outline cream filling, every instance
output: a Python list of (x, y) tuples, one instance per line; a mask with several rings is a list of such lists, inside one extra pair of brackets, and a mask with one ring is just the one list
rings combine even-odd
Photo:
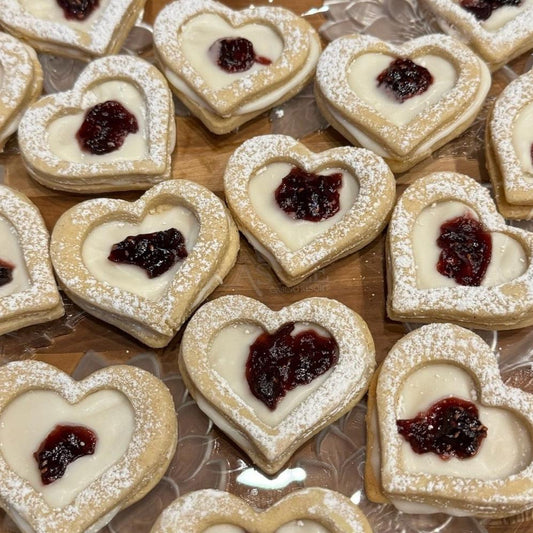
[(187, 251), (189, 255), (198, 237), (199, 225), (195, 215), (185, 207), (165, 205), (152, 209), (141, 222), (137, 223), (121, 221), (108, 222), (95, 227), (87, 236), (82, 246), (82, 258), (85, 265), (92, 275), (101, 282), (105, 282), (148, 299), (155, 301), (161, 298), (174, 278), (183, 261), (178, 261), (174, 266), (160, 276), (150, 279), (147, 275), (145, 270), (135, 265), (116, 263), (107, 259), (113, 244), (117, 243), (130, 236), (161, 231), (174, 227), (183, 234)]
[(265, 166), (256, 173), (251, 179), (248, 186), (250, 200), (257, 215), (266, 225), (270, 227), (290, 250), (295, 251), (309, 243), (328, 230), (342, 219), (347, 211), (353, 206), (359, 190), (359, 184), (352, 175), (340, 168), (334, 168), (317, 171), (321, 174), (328, 175), (335, 173), (342, 173), (342, 185), (340, 191), (340, 211), (332, 217), (323, 221), (315, 222), (304, 220), (295, 220), (285, 213), (277, 204), (274, 193), (284, 179), (295, 165), (283, 162), (276, 162)]
[[(50, 506), (62, 508), (72, 502), (80, 492), (123, 456), (131, 441), (135, 425), (134, 414), (131, 404), (121, 392), (109, 390), (101, 390), (91, 394), (76, 404), (71, 405), (55, 392), (42, 390), (32, 390), (22, 394), (13, 400), (4, 410), (0, 416), (0, 452), (12, 470), (30, 483), (35, 490), (41, 493), (44, 499)], [(98, 436), (94, 455), (81, 457), (68, 466), (64, 476), (48, 485), (42, 485), (38, 466), (33, 454), (57, 424), (80, 425), (90, 429)]]
[(218, 39), (239, 37), (244, 38), (252, 42), (255, 54), (267, 58), (273, 63), (278, 60), (283, 51), (283, 40), (273, 28), (262, 24), (248, 24), (235, 28), (222, 17), (216, 14), (200, 14), (184, 25), (178, 37), (178, 44), (181, 48), (187, 60), (191, 65), (202, 77), (211, 89), (218, 90), (231, 84), (237, 79), (247, 76), (266, 67), (254, 61), (251, 68), (243, 72), (229, 73), (218, 66), (209, 49)]
[(512, 129), (512, 143), (517, 157), (523, 170), (531, 175), (522, 176), (528, 181), (533, 182), (533, 165), (531, 149), (533, 142), (533, 130), (531, 126), (533, 123), (533, 103), (528, 103), (519, 113), (516, 117)]
[[(490, 72), (484, 62), (480, 60), (481, 70), (480, 87), (476, 96), (469, 103), (469, 107), (447, 126), (440, 129), (428, 137), (426, 141), (423, 142), (407, 157), (412, 158), (430, 151), (434, 145), (457, 129), (458, 125), (469, 121), (478, 111), (480, 106), (484, 100), (487, 92), (491, 84), (491, 77)], [(364, 132), (351, 123), (333, 106), (326, 101), (326, 105), (329, 111), (334, 118), (351, 136), (355, 138), (358, 144), (375, 152), (376, 154), (386, 158), (396, 157), (388, 150), (375, 141)]]
[[(96, 163), (123, 160), (138, 160), (146, 158), (148, 154), (146, 114), (146, 107), (142, 94), (130, 83), (123, 81), (108, 81), (95, 86), (85, 94), (82, 105), (84, 111), (63, 116), (51, 122), (47, 128), (47, 139), (51, 152), (61, 159), (77, 163)], [(82, 151), (75, 135), (83, 123), (87, 110), (97, 104), (113, 99), (119, 102), (131, 113), (135, 116), (139, 127), (137, 133), (131, 133), (127, 134), (121, 147), (107, 154), (97, 155), (88, 152)]]
[[(294, 520), (276, 529), (274, 533), (328, 533), (330, 532), (314, 520)], [(202, 532), (205, 533), (245, 533), (245, 530), (237, 526), (226, 524), (222, 524), (209, 527)]]
[(229, 524), (221, 524), (219, 525), (211, 526), (199, 533), (246, 533), (246, 531), (241, 527)]
[(389, 55), (378, 53), (368, 53), (359, 56), (353, 61), (348, 70), (348, 83), (352, 90), (365, 102), (371, 106), (389, 121), (400, 126), (406, 125), (419, 115), (423, 114), (427, 107), (435, 103), (447, 92), (455, 86), (457, 78), (456, 70), (450, 62), (436, 55), (427, 55), (414, 58), (415, 63), (428, 69), (433, 78), (433, 82), (424, 93), (410, 98), (401, 103), (388, 93), (383, 86), (378, 86), (377, 78), (383, 71), (387, 69), (395, 58)]
[(512, 20), (527, 9), (533, 6), (533, 0), (522, 0), (522, 3), (518, 6), (503, 6), (495, 9), (487, 20), (481, 22), (481, 26), (488, 32), (495, 32), (497, 31), (508, 22)]
[[(436, 267), (442, 250), (437, 244), (437, 240), (440, 235), (440, 227), (444, 222), (468, 213), (478, 220), (478, 215), (464, 203), (456, 201), (442, 201), (427, 207), (420, 213), (415, 222), (412, 233), (413, 251), (415, 262), (417, 285), (418, 289), (424, 289), (459, 286), (453, 278), (449, 278), (439, 273)], [(528, 264), (522, 244), (504, 233), (492, 232), (492, 255), (485, 275), (480, 286), (491, 287), (516, 279), (527, 270)]]
[[(254, 99), (236, 109), (231, 115), (242, 115), (267, 109), (273, 105), (285, 95), (303, 82), (309, 74), (315, 67), (321, 50), (320, 46), (315, 39), (310, 38), (310, 43), (309, 54), (303, 67), (291, 77), (280, 87)], [(209, 107), (207, 103), (198, 95), (180, 78), (173, 72), (165, 67), (164, 73), (169, 82), (180, 92), (188, 98), (201, 107)]]
[(81, 21), (69, 19), (65, 17), (63, 9), (58, 5), (57, 0), (15, 0), (19, 2), (24, 10), (37, 18), (57, 22), (82, 31), (89, 31), (98, 19), (105, 7), (109, 4), (110, 0), (99, 0), (99, 5), (85, 20)]
[[(261, 421), (273, 427), (277, 425), (287, 417), (290, 413), (325, 381), (331, 373), (332, 368), (306, 385), (301, 385), (289, 391), (279, 402), (274, 410), (270, 410), (267, 406), (253, 395), (246, 380), (245, 371), (250, 348), (260, 334), (264, 332), (264, 328), (252, 323), (237, 323), (223, 328), (211, 341), (208, 357), (214, 370), (225, 380), (234, 393), (242, 399), (254, 412)], [(304, 330), (312, 329), (324, 336), (330, 336), (326, 330), (314, 324), (297, 322), (291, 335), (295, 335)]]
[(15, 267), (12, 272), (13, 279), (5, 285), (0, 286), (0, 297), (4, 297), (25, 290), (30, 287), (30, 280), (25, 263), (22, 250), (19, 243), (17, 233), (14, 227), (7, 219), (0, 215), (0, 241), (2, 244), (0, 254), (0, 259), (12, 264)]

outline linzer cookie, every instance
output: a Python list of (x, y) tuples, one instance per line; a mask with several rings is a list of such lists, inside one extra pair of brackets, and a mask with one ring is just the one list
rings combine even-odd
[(312, 152), (291, 137), (280, 135), (266, 135), (248, 140), (238, 148), (228, 162), (224, 178), (225, 195), (238, 226), (249, 241), (269, 262), (279, 278), (288, 286), (295, 285), (322, 267), (365, 246), (379, 234), (386, 224), (395, 199), (395, 186), (394, 177), (382, 158), (367, 150), (349, 147), (337, 148), (317, 154)]
[(533, 117), (533, 71), (529, 71), (510, 83), (497, 98), (491, 114), (488, 118), (486, 132), (486, 156), (489, 173), (492, 182), (499, 211), (507, 218), (522, 219), (528, 219), (533, 217), (533, 132), (531, 128)]
[(86, 60), (115, 53), (119, 51), (130, 30), (141, 13), (146, 0), (88, 0), (81, 2), (77, 0), (0, 0), (0, 25), (8, 32), (20, 38), (39, 51)]
[(459, 33), (469, 46), (485, 60), (493, 71), (507, 62), (525, 52), (533, 47), (533, 0), (423, 0), (424, 4), (436, 15), (440, 24), (446, 31), (455, 34)]
[(533, 324), (533, 235), (529, 232), (507, 226), (504, 219), (499, 215), (487, 189), (466, 175), (449, 172), (438, 172), (426, 176), (413, 183), (401, 196), (393, 212), (388, 231), (387, 256), (387, 274), (389, 291), (387, 305), (389, 315), (391, 319), (417, 322), (448, 321), (482, 329), (513, 329)]
[(431, 35), (412, 40), (399, 47), (391, 45), (370, 36), (355, 34), (334, 40), (321, 55), (317, 68), (315, 92), (320, 110), (330, 123), (352, 143), (370, 149), (384, 158), (394, 172), (405, 171), (460, 134), (473, 122), (491, 85), (491, 77), (486, 65), (467, 47), (453, 38), (441, 35)]
[(118, 327), (152, 347), (166, 346), (189, 315), (222, 281), (235, 262), (239, 246), (238, 233), (222, 202), (206, 188), (185, 180), (172, 180), (156, 185), (135, 202), (102, 198), (82, 202), (62, 215), (53, 231), (51, 243), (51, 257), (56, 273), (68, 296), (86, 311)]
[(98, 371), (78, 383), (53, 366), (35, 361), (27, 360), (7, 364), (0, 369), (0, 505), (24, 531), (47, 533), (63, 532), (78, 533), (100, 530), (122, 509), (135, 503), (151, 490), (162, 477), (174, 453), (177, 441), (177, 427), (174, 403), (166, 386), (151, 374), (132, 366), (111, 366)]
[(154, 41), (157, 59), (173, 90), (194, 115), (198, 117), (211, 132), (218, 134), (227, 133), (265, 111), (287, 100), (300, 91), (313, 75), (321, 48), (319, 36), (309, 23), (287, 10), (279, 7), (263, 6), (234, 11), (213, 0), (181, 0), (169, 4), (157, 16), (154, 26)]
[(63, 304), (56, 285), (49, 254), (49, 235), (42, 217), (37, 208), (26, 196), (6, 186), (0, 186), (0, 335), (31, 325), (49, 321), (58, 318), (64, 314)]
[(218, 533), (242, 533), (249, 531), (256, 533), (371, 533), (372, 530), (366, 518), (359, 508), (346, 497), (337, 492), (316, 487), (296, 491), (283, 498), (271, 507), (263, 511), (256, 511), (238, 497), (223, 491), (208, 489), (190, 493), (174, 501), (161, 515), (152, 528), (151, 533)]
[(281, 469), (298, 447), (316, 433), (351, 409), (364, 395), (375, 366), (374, 344), (367, 326), (360, 316), (337, 301), (324, 298), (308, 298), (275, 312), (256, 300), (242, 296), (226, 296), (207, 303), (192, 317), (183, 335), (179, 360), (181, 374), (189, 391), (200, 407), (227, 436), (240, 446), (263, 471), (272, 474)]
[(122, 55), (103, 58), (90, 63), (77, 80), (72, 90), (43, 97), (29, 108), (19, 126), (19, 144), (23, 161), (31, 176), (46, 187), (70, 192), (97, 192), (138, 189), (145, 189), (169, 177), (171, 170), (171, 156), (175, 143), (175, 125), (172, 95), (162, 74), (154, 67), (142, 59)]
[(366, 493), (372, 501), (393, 503), (402, 512), (422, 514), (438, 512), (492, 518), (517, 514), (533, 507), (533, 395), (506, 385), (502, 382), (496, 357), (485, 341), (471, 331), (449, 324), (431, 324), (414, 331), (396, 343), (382, 364), (369, 393), (367, 421), (367, 457), (365, 477)]
[(17, 129), (20, 120), (27, 106), (39, 96), (42, 89), (43, 75), (41, 67), (34, 50), (8, 34), (0, 33), (0, 153), (3, 149), (5, 142)]

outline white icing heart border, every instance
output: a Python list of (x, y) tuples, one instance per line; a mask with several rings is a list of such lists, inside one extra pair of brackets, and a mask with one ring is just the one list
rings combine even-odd
[(40, 494), (25, 480), (15, 474), (0, 454), (0, 504), (10, 514), (15, 513), (37, 531), (46, 532), (64, 531), (81, 532), (95, 525), (95, 521), (104, 517), (107, 523), (120, 509), (133, 503), (158, 482), (174, 453), (177, 441), (177, 424), (172, 397), (163, 383), (146, 371), (130, 366), (113, 366), (97, 371), (82, 381), (76, 382), (67, 374), (50, 365), (36, 361), (27, 360), (10, 363), (0, 368), (0, 411), (15, 398), (31, 390), (49, 390), (55, 392), (72, 405), (94, 392), (105, 389), (117, 390), (126, 396), (134, 412), (135, 426), (131, 441), (124, 456), (78, 494), (73, 502), (60, 509), (49, 506)]
[[(436, 172), (420, 178), (405, 190), (394, 208), (387, 234), (388, 244), (387, 250), (389, 291), (387, 304), (389, 316), (394, 319), (402, 319), (418, 321), (444, 321), (457, 322), (485, 329), (509, 329), (521, 327), (533, 323), (533, 233), (508, 226), (499, 214), (487, 189), (468, 176), (452, 172)], [(526, 272), (514, 280), (492, 287), (470, 287), (466, 286), (418, 289), (416, 283), (416, 268), (412, 244), (412, 230), (418, 216), (424, 208), (434, 203), (448, 200), (456, 200), (468, 205), (477, 215), (488, 231), (504, 233), (515, 239), (523, 246), (528, 263)]]
[[(319, 153), (312, 152), (292, 137), (281, 135), (265, 135), (246, 140), (230, 157), (224, 175), (224, 186), (227, 202), (241, 230), (253, 243), (258, 242), (266, 251), (267, 258), (284, 283), (290, 285), (298, 283), (318, 269), (367, 245), (381, 232), (387, 221), (395, 199), (395, 181), (393, 175), (383, 159), (368, 150), (350, 147), (339, 147)], [(359, 184), (359, 191), (352, 206), (338, 223), (298, 250), (292, 251), (256, 213), (250, 200), (248, 187), (250, 179), (264, 166), (275, 161), (284, 161), (294, 164), (307, 171), (335, 167), (346, 169)], [(276, 260), (270, 261), (268, 254)]]
[[(266, 472), (273, 473), (279, 470), (299, 445), (328, 424), (337, 419), (356, 403), (365, 393), (375, 366), (375, 353), (373, 340), (366, 324), (358, 314), (337, 301), (319, 297), (304, 299), (275, 312), (257, 300), (239, 295), (221, 297), (206, 304), (193, 316), (184, 332), (179, 355), (180, 370), (190, 392), (196, 398), (201, 397), (200, 409), (205, 406), (205, 401), (234, 429), (251, 442), (253, 449), (247, 449), (253, 460)], [(284, 419), (277, 426), (270, 426), (257, 417), (252, 408), (232, 390), (228, 383), (212, 368), (208, 357), (211, 340), (219, 331), (233, 323), (251, 322), (258, 324), (271, 333), (287, 322), (310, 322), (325, 328), (336, 340), (339, 350), (338, 360), (330, 376)]]
[[(110, 184), (103, 190), (117, 190), (124, 180), (129, 180), (125, 185), (128, 190), (136, 188), (135, 177), (164, 179), (170, 174), (170, 158), (175, 142), (174, 108), (171, 94), (165, 79), (159, 71), (149, 63), (137, 57), (121, 55), (122, 56), (110, 56), (93, 61), (81, 73), (71, 90), (46, 96), (42, 98), (29, 107), (20, 123), (18, 137), (22, 157), (25, 164), (35, 179), (67, 191), (78, 192), (88, 189), (106, 180), (115, 181), (116, 185)], [(52, 152), (47, 141), (47, 128), (50, 123), (64, 115), (79, 112), (87, 107), (85, 101), (87, 92), (100, 83), (119, 80), (131, 83), (142, 94), (146, 110), (146, 119), (148, 155), (145, 159), (82, 163), (72, 162), (62, 159)], [(143, 188), (147, 188), (143, 181)]]
[(424, 498), (443, 499), (451, 505), (467, 510), (479, 516), (495, 514), (503, 515), (516, 513), (533, 506), (533, 462), (521, 472), (503, 479), (491, 480), (422, 474), (407, 473), (401, 468), (400, 449), (403, 439), (397, 431), (396, 420), (396, 408), (400, 389), (406, 378), (419, 367), (427, 363), (452, 363), (467, 371), (477, 382), (479, 393), (479, 402), (488, 407), (502, 407), (516, 412), (533, 433), (533, 395), (504, 384), (501, 378), (496, 357), (488, 345), (479, 336), (468, 330), (451, 324), (430, 324), (412, 332), (397, 342), (387, 356), (380, 370), (376, 390), (378, 423), (381, 446), (381, 482), (387, 494), (409, 501), (419, 501)]
[[(176, 179), (160, 183), (149, 190), (137, 201), (131, 203), (123, 200), (102, 198), (85, 201), (65, 212), (57, 222), (51, 237), (51, 257), (55, 270), (69, 297), (87, 311), (122, 329), (152, 347), (165, 347), (195, 307), (214, 290), (234, 264), (238, 250), (238, 233), (227, 213), (224, 205), (220, 199), (203, 186), (189, 181)], [(182, 205), (192, 212), (198, 220), (199, 228), (197, 239), (163, 297), (157, 301), (152, 301), (125, 290), (97, 280), (86, 267), (82, 258), (82, 246), (88, 232), (97, 225), (114, 220), (141, 220), (151, 208), (162, 204)]]

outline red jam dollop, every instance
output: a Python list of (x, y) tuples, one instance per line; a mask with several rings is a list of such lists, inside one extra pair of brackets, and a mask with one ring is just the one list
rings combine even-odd
[(487, 20), (492, 14), (494, 10), (504, 6), (519, 6), (522, 2), (522, 0), (461, 0), (460, 3), (461, 7), (473, 14), (478, 20)]
[(266, 332), (259, 335), (250, 348), (246, 366), (246, 378), (253, 395), (266, 405), (269, 409), (274, 410), (280, 400), (291, 390), (298, 386), (307, 384), (326, 372), (338, 361), (338, 347), (336, 341), (331, 337), (325, 337), (310, 329), (301, 331), (295, 335), (291, 335), (295, 327), (295, 323), (291, 322), (282, 326), (272, 334)]
[(77, 459), (81, 457), (94, 454), (97, 441), (96, 434), (91, 430), (83, 426), (65, 425), (56, 425), (55, 427), (41, 444), (38, 450), (33, 454), (38, 466), (41, 476), (41, 480), (44, 485), (50, 484), (63, 476), (68, 466)]
[(7, 261), (0, 259), (0, 287), (9, 283), (13, 280), (13, 271), (16, 266)]
[(129, 236), (118, 243), (113, 244), (108, 259), (115, 262), (135, 265), (145, 270), (150, 279), (160, 276), (167, 271), (179, 261), (187, 257), (188, 253), (186, 249), (184, 235), (174, 227), (166, 230), (133, 236)]
[(418, 454), (422, 454), (430, 452), (437, 454), (442, 460), (447, 460), (453, 457), (464, 459), (472, 457), (477, 454), (483, 440), (487, 435), (487, 427), (483, 425), (479, 419), (479, 411), (474, 403), (458, 398), (452, 397), (441, 400), (430, 407), (427, 411), (419, 413), (416, 417), (411, 419), (397, 420), (398, 431), (409, 443), (413, 451)]
[(235, 73), (244, 72), (248, 70), (256, 63), (267, 66), (271, 64), (271, 60), (265, 57), (256, 55), (254, 49), (252, 42), (247, 39), (240, 37), (229, 37), (219, 39), (212, 44), (209, 49), (209, 53), (220, 68), (229, 73)]
[(57, 0), (57, 4), (63, 9), (65, 19), (82, 21), (88, 18), (99, 5), (99, 0)]
[(288, 175), (284, 177), (274, 194), (277, 204), (287, 215), (296, 220), (305, 220), (315, 222), (325, 220), (335, 215), (340, 208), (339, 192), (342, 186), (342, 173), (323, 175), (307, 172), (297, 167), (293, 167)]
[(120, 148), (128, 134), (137, 132), (139, 128), (136, 117), (125, 108), (119, 101), (110, 100), (95, 105), (87, 111), (83, 122), (76, 135), (81, 150), (97, 155), (103, 155), (114, 151)]
[(440, 274), (453, 279), (459, 284), (465, 286), (479, 286), (483, 280), (491, 259), (492, 251), (492, 239), (490, 233), (486, 231), (480, 222), (473, 218), (470, 214), (466, 214), (447, 221), (441, 225), (440, 234), (437, 240), (437, 245), (442, 249), (437, 265), (437, 269)]
[(406, 100), (414, 96), (424, 93), (430, 86), (433, 82), (433, 77), (429, 70), (407, 58), (397, 58), (391, 62), (388, 68), (379, 74), (377, 78), (378, 87), (382, 87), (399, 102), (402, 103)]

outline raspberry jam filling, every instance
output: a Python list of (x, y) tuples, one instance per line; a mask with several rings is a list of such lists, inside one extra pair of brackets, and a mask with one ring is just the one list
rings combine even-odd
[(329, 175), (323, 175), (307, 172), (297, 167), (293, 167), (288, 175), (283, 178), (281, 183), (274, 193), (277, 204), (287, 215), (296, 220), (304, 220), (317, 222), (331, 218), (340, 210), (339, 192), (342, 185), (342, 173), (336, 173)]
[(91, 14), (99, 5), (99, 0), (57, 0), (57, 4), (62, 8), (66, 19), (82, 21), (88, 18)]
[(479, 419), (479, 411), (474, 403), (458, 398), (452, 397), (441, 400), (433, 405), (426, 411), (420, 413), (413, 419), (397, 420), (397, 430), (409, 443), (413, 451), (418, 454), (422, 454), (430, 452), (434, 453), (444, 460), (454, 457), (465, 459), (476, 455), (483, 440), (487, 435), (487, 429)]
[(43, 442), (34, 454), (41, 476), (41, 480), (44, 485), (48, 485), (64, 476), (67, 466), (81, 457), (94, 454), (97, 441), (97, 437), (93, 431), (83, 426), (63, 425), (56, 425)]
[(398, 102), (402, 103), (406, 100), (414, 96), (424, 93), (430, 86), (433, 82), (433, 77), (429, 70), (407, 58), (397, 58), (390, 63), (389, 67), (379, 74), (377, 78), (378, 87), (383, 86), (386, 92), (395, 98)]
[(471, 13), (479, 20), (485, 21), (491, 16), (494, 10), (504, 6), (519, 6), (522, 2), (522, 0), (461, 0), (460, 4), (463, 8)]
[(110, 100), (98, 104), (87, 110), (84, 120), (76, 135), (81, 150), (96, 155), (101, 155), (113, 152), (122, 146), (127, 135), (131, 133), (137, 133), (139, 128), (136, 117), (131, 113), (118, 101)]
[(182, 233), (175, 228), (171, 228), (166, 230), (133, 236), (129, 236), (118, 243), (113, 244), (108, 259), (114, 262), (135, 265), (145, 270), (150, 279), (160, 276), (171, 268), (180, 260), (186, 258), (188, 254), (185, 244), (185, 239)]
[(295, 327), (295, 323), (291, 322), (282, 326), (272, 334), (266, 332), (259, 335), (250, 347), (249, 354), (246, 365), (246, 378), (252, 394), (266, 405), (269, 409), (274, 410), (280, 400), (291, 390), (300, 385), (306, 385), (329, 370), (338, 361), (338, 347), (336, 341), (331, 337), (325, 337), (310, 329), (291, 335)]
[(453, 279), (459, 284), (465, 286), (479, 286), (484, 278), (492, 256), (492, 239), (490, 233), (486, 231), (480, 222), (474, 218), (467, 212), (465, 215), (454, 218), (443, 223), (440, 228), (440, 235), (437, 240), (437, 245), (442, 249), (437, 265), (437, 269), (440, 274)]
[(9, 283), (13, 280), (13, 271), (16, 266), (7, 261), (0, 259), (0, 287), (5, 285)]
[(271, 64), (271, 60), (265, 57), (256, 55), (254, 49), (252, 42), (245, 38), (239, 37), (234, 38), (230, 37), (219, 39), (212, 44), (209, 49), (209, 53), (219, 67), (229, 73), (235, 73), (244, 72), (248, 70), (256, 63), (267, 66)]

